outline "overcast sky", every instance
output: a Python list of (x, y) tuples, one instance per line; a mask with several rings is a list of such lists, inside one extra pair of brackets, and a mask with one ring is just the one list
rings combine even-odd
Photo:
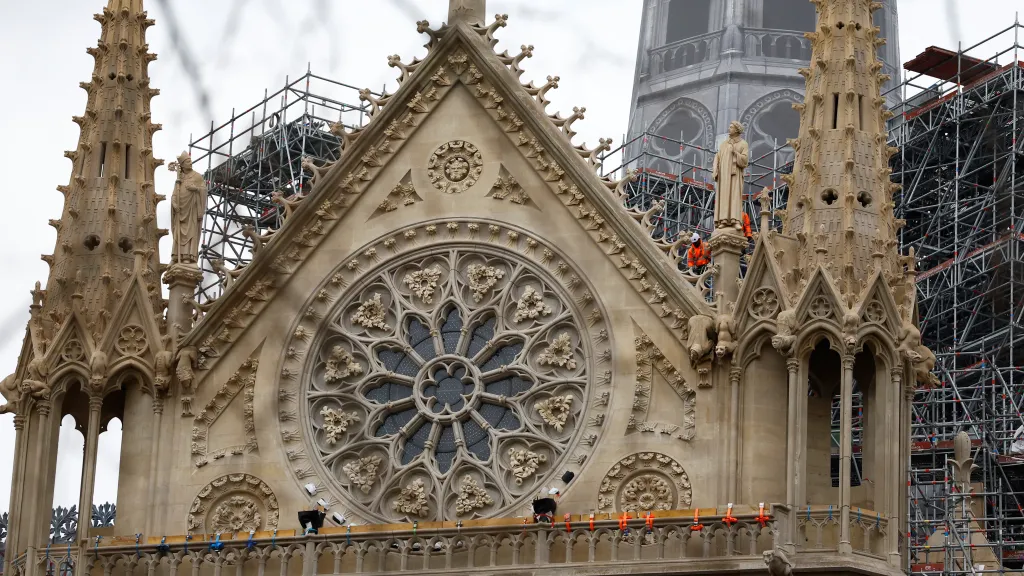
[[(398, 53), (406, 61), (423, 54), (424, 37), (415, 33), (415, 20), (426, 18), (436, 26), (446, 17), (448, 0), (147, 0), (147, 9), (157, 22), (147, 40), (160, 59), (150, 66), (152, 85), (163, 92), (153, 102), (153, 119), (165, 127), (154, 139), (155, 154), (169, 162), (188, 146), (189, 136), (208, 132), (211, 118), (200, 108), (198, 94), (204, 93), (217, 123), (227, 121), (233, 108), (245, 109), (259, 101), (268, 87), (272, 92), (282, 86), (286, 75), (301, 76), (309, 62), (315, 73), (359, 87), (394, 89), (395, 70), (386, 66), (387, 55)], [(3, 281), (0, 285), (0, 378), (14, 370), (28, 316), (29, 292), (36, 280), (45, 282), (48, 270), (38, 255), (54, 251), (55, 232), (45, 222), (61, 215), (62, 197), (54, 187), (69, 183), (70, 163), (62, 153), (77, 146), (78, 128), (70, 118), (84, 112), (85, 93), (76, 86), (90, 77), (93, 63), (84, 48), (95, 45), (100, 27), (90, 16), (101, 10), (106, 0), (49, 0), (45, 2), (0, 1), (0, 70), (6, 88), (0, 95), (0, 173), (5, 174), (8, 218), (0, 227)], [(487, 12), (510, 14), (509, 26), (498, 33), (499, 49), (517, 53), (521, 44), (534, 44), (534, 57), (524, 63), (524, 80), (542, 80), (549, 75), (561, 75), (560, 88), (550, 94), (552, 111), (587, 106), (586, 119), (574, 125), (578, 142), (596, 143), (599, 137), (613, 136), (618, 144), (626, 128), (640, 19), (640, 0), (490, 0)], [(933, 44), (956, 49), (957, 39), (971, 45), (1012, 24), (1021, 0), (954, 0), (958, 13), (953, 18), (941, 0), (899, 0), (901, 54), (905, 61)], [(63, 427), (54, 503), (67, 506), (77, 503), (82, 437), (67, 425)], [(115, 501), (120, 430), (116, 421), (102, 438), (95, 502)], [(8, 509), (13, 443), (12, 416), (0, 416), (0, 512)], [(172, 5), (185, 50), (198, 64), (199, 85), (183, 70), (181, 49), (172, 42), (168, 15), (162, 7)], [(173, 179), (165, 168), (157, 173), (157, 191), (170, 196)], [(161, 226), (168, 227), (169, 207), (165, 201), (158, 215)], [(166, 260), (167, 245), (160, 248)]]

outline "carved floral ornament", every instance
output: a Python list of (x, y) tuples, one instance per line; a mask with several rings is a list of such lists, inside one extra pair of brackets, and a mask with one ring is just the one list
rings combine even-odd
[[(320, 326), (293, 330), (296, 368), (287, 363), (282, 372), (280, 417), (285, 445), (297, 446), (313, 466), (294, 470), (301, 480), (316, 474), (350, 510), (350, 516), (380, 522), (488, 517), (503, 514), (527, 501), (546, 479), (585, 462), (599, 430), (587, 430), (604, 417), (588, 418), (593, 387), (611, 384), (607, 375), (595, 384), (595, 362), (603, 355), (590, 351), (591, 343), (608, 346), (603, 316), (590, 298), (579, 298), (585, 287), (578, 275), (564, 274), (564, 284), (553, 273), (568, 267), (535, 240), (488, 225), (494, 243), (423, 245), (365, 271), (344, 266), (326, 285), (337, 287), (337, 297), (326, 298)], [(454, 225), (475, 235), (485, 227)], [(537, 312), (522, 313), (521, 301)]]
[(118, 351), (125, 355), (142, 355), (148, 348), (145, 332), (141, 326), (135, 325), (129, 325), (122, 327), (119, 333), (115, 345)]
[(187, 521), (189, 533), (218, 532), (243, 532), (264, 530), (277, 528), (279, 516), (279, 507), (277, 499), (270, 487), (257, 477), (246, 474), (229, 474), (217, 478), (200, 490), (190, 508)]
[(604, 511), (642, 512), (688, 508), (691, 504), (692, 490), (688, 476), (682, 466), (672, 458), (663, 454), (652, 452), (641, 452), (622, 459), (611, 468), (601, 482), (598, 497), (598, 509)]

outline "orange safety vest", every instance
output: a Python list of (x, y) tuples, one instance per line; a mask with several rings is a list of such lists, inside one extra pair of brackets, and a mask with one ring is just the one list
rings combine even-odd
[(742, 215), (742, 223), (743, 235), (747, 238), (752, 238), (751, 224), (749, 216), (744, 212)]
[(711, 255), (707, 244), (701, 242), (700, 247), (692, 243), (687, 252), (688, 267), (705, 266), (709, 263)]

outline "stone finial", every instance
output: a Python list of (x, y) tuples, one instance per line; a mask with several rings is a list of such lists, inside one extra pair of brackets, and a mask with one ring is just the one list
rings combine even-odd
[(486, 4), (486, 0), (449, 0), (449, 15), (448, 20), (449, 24), (453, 24), (457, 21), (463, 21), (473, 25), (485, 25)]
[(977, 468), (971, 455), (972, 448), (971, 441), (966, 431), (960, 431), (954, 439), (954, 458), (952, 464), (954, 481), (963, 486), (969, 485), (971, 472)]

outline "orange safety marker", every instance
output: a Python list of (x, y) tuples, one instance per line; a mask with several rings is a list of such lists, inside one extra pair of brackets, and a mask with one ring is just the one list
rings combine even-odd
[(589, 524), (590, 532), (594, 530), (595, 517), (595, 513), (591, 513), (589, 516)]
[(766, 526), (766, 522), (771, 518), (764, 513), (764, 507), (765, 507), (762, 501), (759, 505), (759, 513), (755, 520), (760, 523), (762, 528)]
[(565, 528), (567, 532), (571, 532), (571, 527), (570, 522), (571, 518), (571, 514), (567, 513), (565, 515), (564, 513), (564, 518)]
[(619, 527), (620, 531), (626, 531), (627, 527), (628, 520), (631, 518), (628, 512), (624, 512), (622, 516), (619, 519)]
[(738, 522), (736, 518), (732, 516), (733, 503), (728, 503), (727, 507), (727, 511), (725, 516), (722, 520), (725, 525), (729, 527)]
[(704, 526), (703, 524), (699, 523), (699, 508), (696, 508), (694, 514), (694, 518), (693, 525), (690, 527), (691, 531), (696, 532), (703, 530)]
[(645, 522), (648, 532), (652, 532), (653, 530), (654, 517), (651, 511), (648, 511), (646, 517)]

